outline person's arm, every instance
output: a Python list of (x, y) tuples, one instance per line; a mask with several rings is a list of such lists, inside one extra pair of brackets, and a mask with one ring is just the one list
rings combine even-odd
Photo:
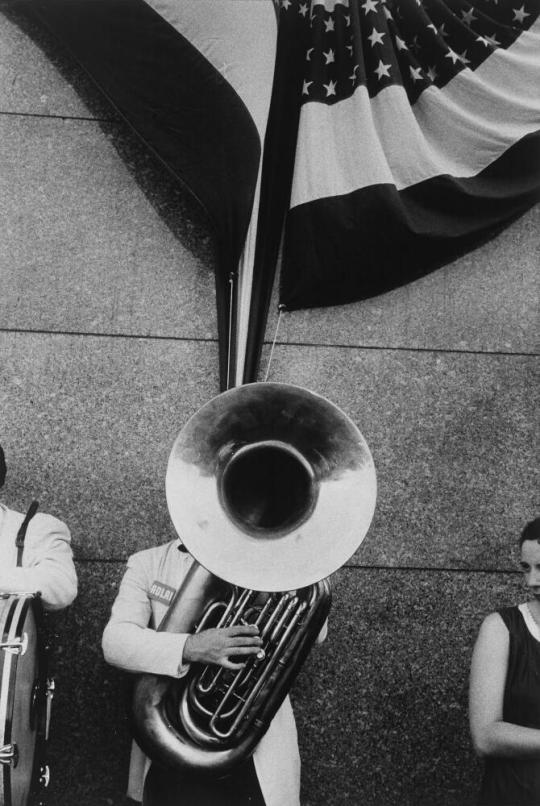
[(40, 513), (30, 521), (25, 541), (25, 556), (30, 559), (28, 565), (18, 568), (0, 569), (0, 590), (7, 592), (40, 592), (44, 607), (48, 610), (59, 610), (71, 604), (77, 595), (77, 578), (70, 543), (70, 534), (66, 525), (55, 517)]
[(105, 660), (111, 664), (129, 672), (159, 674), (178, 678), (184, 675), (190, 662), (212, 663), (233, 669), (240, 668), (240, 664), (230, 660), (230, 655), (239, 656), (258, 653), (261, 642), (256, 628), (249, 626), (207, 630), (195, 635), (180, 633), (160, 632), (148, 627), (151, 617), (151, 605), (147, 592), (149, 588), (146, 568), (139, 554), (130, 559), (112, 610), (111, 618), (104, 631), (102, 644)]
[(185, 673), (182, 662), (182, 651), (187, 635), (158, 632), (148, 627), (152, 614), (151, 603), (147, 593), (149, 586), (147, 577), (148, 571), (140, 555), (135, 555), (130, 558), (115, 601), (113, 605), (110, 619), (104, 630), (102, 641), (102, 647), (105, 659), (110, 664), (128, 672), (160, 674), (177, 677)]
[(469, 709), (470, 729), (474, 748), (479, 756), (491, 756), (525, 758), (540, 758), (540, 729), (530, 728), (503, 721), (503, 703), (509, 653), (509, 633), (500, 615), (492, 612), (483, 622), (474, 648), (471, 666), (469, 696)]

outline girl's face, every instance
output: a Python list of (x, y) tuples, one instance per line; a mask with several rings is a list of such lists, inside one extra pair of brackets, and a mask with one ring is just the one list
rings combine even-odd
[(527, 540), (522, 544), (521, 551), (521, 555), (520, 566), (523, 572), (526, 584), (531, 592), (537, 600), (540, 600), (540, 543), (535, 540)]

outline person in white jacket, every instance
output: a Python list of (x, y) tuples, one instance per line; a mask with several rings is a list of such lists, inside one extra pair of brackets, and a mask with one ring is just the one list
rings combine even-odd
[[(129, 672), (158, 674), (178, 678), (186, 674), (189, 662), (201, 661), (235, 669), (231, 656), (257, 654), (261, 641), (254, 626), (207, 630), (195, 635), (155, 631), (194, 560), (177, 539), (166, 544), (131, 555), (103, 637), (103, 651), (107, 662)], [(234, 774), (214, 782), (197, 777), (168, 771), (150, 762), (134, 741), (132, 747), (128, 788), (128, 798), (148, 806), (300, 806), (300, 761), (295, 723), (290, 701), (287, 696), (255, 750), (253, 757)], [(327, 633), (325, 626), (318, 641)]]
[[(67, 525), (52, 515), (37, 512), (28, 519), (28, 515), (15, 511), (0, 502), (0, 593), (40, 593), (44, 608), (50, 611), (63, 609), (72, 603), (77, 594), (77, 577), (72, 555), (70, 534)], [(6, 472), (4, 452), (0, 445), (0, 487), (3, 486)], [(21, 527), (26, 519), (26, 527), (24, 536), (20, 534)], [(18, 534), (21, 545), (17, 546)]]

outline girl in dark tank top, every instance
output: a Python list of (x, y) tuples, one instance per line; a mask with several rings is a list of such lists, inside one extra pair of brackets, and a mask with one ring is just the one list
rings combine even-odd
[(485, 769), (478, 801), (479, 806), (540, 806), (540, 517), (526, 526), (520, 538), (520, 563), (526, 583), (532, 596), (530, 601), (515, 607), (505, 608), (489, 615), (482, 624), (473, 653), (470, 684), (470, 722), (472, 739), (477, 753), (485, 759)]

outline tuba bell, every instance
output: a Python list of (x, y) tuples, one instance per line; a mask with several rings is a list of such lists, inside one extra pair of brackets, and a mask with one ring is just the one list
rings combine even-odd
[(353, 422), (332, 402), (308, 390), (288, 384), (254, 383), (230, 389), (208, 402), (184, 425), (173, 446), (166, 474), (166, 497), (173, 525), (195, 561), (158, 629), (181, 633), (245, 624), (257, 624), (264, 645), (239, 671), (194, 664), (181, 680), (146, 673), (136, 680), (133, 701), (133, 729), (137, 742), (152, 759), (168, 766), (221, 775), (251, 755), (283, 701), (329, 614), (331, 595), (328, 577), (348, 560), (365, 537), (374, 513), (376, 497), (375, 469), (367, 443)]

